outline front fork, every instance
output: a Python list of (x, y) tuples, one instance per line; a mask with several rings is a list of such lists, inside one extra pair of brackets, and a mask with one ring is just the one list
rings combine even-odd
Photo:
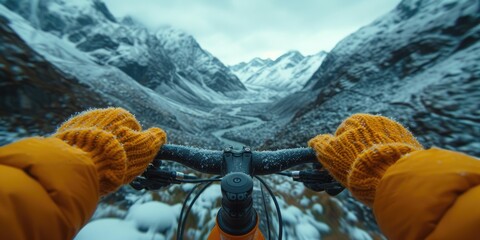
[(259, 221), (257, 216), (256, 222), (257, 222), (254, 228), (249, 232), (243, 235), (231, 235), (221, 230), (217, 223), (211, 231), (208, 237), (208, 240), (265, 240), (265, 239), (259, 228)]

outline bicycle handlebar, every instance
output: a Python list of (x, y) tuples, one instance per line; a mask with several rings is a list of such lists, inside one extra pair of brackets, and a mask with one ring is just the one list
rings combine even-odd
[[(216, 228), (218, 233), (239, 236), (244, 236), (258, 228), (258, 221), (257, 214), (253, 206), (253, 201), (252, 197), (253, 185), (252, 177), (257, 178), (267, 189), (272, 196), (276, 207), (280, 222), (282, 222), (280, 208), (272, 192), (266, 183), (256, 175), (264, 175), (278, 173), (295, 166), (306, 163), (316, 163), (313, 170), (301, 171), (296, 171), (289, 173), (283, 172), (283, 174), (292, 177), (294, 181), (303, 182), (305, 186), (315, 191), (324, 191), (335, 195), (341, 192), (344, 188), (336, 182), (326, 171), (321, 169), (314, 150), (310, 148), (300, 148), (271, 151), (251, 151), (248, 147), (238, 150), (227, 148), (222, 151), (216, 151), (178, 145), (167, 144), (162, 146), (155, 159), (160, 160), (169, 160), (177, 162), (200, 172), (211, 174), (220, 175), (214, 179), (193, 179), (199, 182), (208, 182), (199, 194), (215, 180), (221, 179), (222, 205), (217, 215), (217, 223)], [(173, 183), (189, 182), (183, 173), (161, 169), (159, 161), (154, 161), (141, 176), (131, 183), (131, 186), (138, 190), (144, 189), (155, 190)], [(185, 217), (181, 217), (187, 200), (185, 200), (180, 217), (177, 239), (182, 239), (185, 220), (192, 206), (199, 195), (197, 195), (187, 209)], [(282, 235), (282, 225), (279, 224), (279, 239)], [(194, 191), (194, 187), (187, 197)]]
[[(344, 188), (333, 179), (326, 170), (321, 169), (314, 150), (310, 148), (300, 148), (271, 151), (251, 151), (248, 147), (238, 150), (227, 148), (222, 151), (216, 151), (178, 145), (167, 144), (162, 146), (156, 157), (156, 160), (171, 160), (203, 173), (222, 175), (212, 179), (195, 179), (199, 182), (209, 182), (192, 201), (188, 208), (184, 217), (182, 217), (184, 208), (187, 200), (185, 200), (180, 216), (179, 227), (177, 233), (177, 239), (182, 239), (185, 220), (193, 204), (201, 193), (215, 180), (221, 179), (222, 205), (217, 215), (216, 227), (219, 237), (225, 234), (237, 236), (245, 236), (249, 233), (257, 233), (254, 229), (258, 227), (258, 216), (253, 206), (253, 184), (252, 177), (257, 178), (267, 189), (272, 196), (276, 207), (280, 223), (282, 222), (280, 208), (272, 192), (266, 183), (256, 175), (264, 175), (278, 173), (295, 166), (306, 163), (316, 163), (312, 170), (291, 172), (282, 174), (292, 177), (294, 181), (303, 182), (305, 186), (315, 191), (323, 191), (335, 195), (341, 192)], [(151, 190), (166, 186), (172, 183), (187, 182), (184, 174), (176, 172), (162, 170), (160, 167), (161, 163), (157, 161), (152, 164), (137, 181), (130, 183), (137, 190), (144, 189)], [(282, 236), (282, 223), (279, 227), (279, 240)], [(194, 187), (187, 197), (194, 191)]]
[[(195, 170), (205, 173), (220, 175), (221, 173), (223, 157), (224, 152), (220, 151), (208, 150), (178, 145), (166, 144), (162, 146), (155, 159), (164, 160), (171, 160), (177, 162)], [(293, 149), (289, 149), (273, 151), (252, 151), (252, 171), (253, 175), (265, 175), (280, 172), (294, 166), (306, 163), (318, 163), (314, 150), (310, 148), (295, 148)]]

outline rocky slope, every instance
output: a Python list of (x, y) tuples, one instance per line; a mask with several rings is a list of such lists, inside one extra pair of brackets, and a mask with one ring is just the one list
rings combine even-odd
[[(212, 127), (211, 114), (179, 103), (146, 87), (141, 85), (116, 67), (99, 64), (87, 54), (54, 35), (34, 28), (24, 19), (0, 5), (0, 11), (2, 31), (1, 56), (2, 77), (0, 83), (0, 87), (2, 102), (0, 136), (0, 143), (5, 144), (23, 136), (44, 135), (51, 133), (59, 124), (75, 112), (94, 107), (101, 107), (112, 106), (125, 108), (135, 114), (145, 127), (154, 126), (160, 126), (168, 132), (170, 142), (207, 147), (216, 147), (220, 145), (215, 139), (207, 135), (201, 135), (197, 133)], [(215, 127), (227, 125), (234, 123), (230, 117), (216, 117)]]
[(204, 84), (211, 89), (220, 93), (224, 92), (226, 93), (241, 90), (246, 90), (245, 86), (238, 79), (226, 66), (215, 57), (206, 51), (202, 49), (193, 37), (181, 31), (168, 27), (158, 31), (156, 35), (169, 57), (174, 60), (176, 65), (180, 70), (179, 74), (191, 80)]
[[(227, 99), (224, 95), (230, 92), (230, 96), (236, 92), (245, 90), (243, 84), (217, 59), (202, 49), (196, 41), (190, 36), (177, 30), (167, 29), (161, 29), (156, 32), (152, 32), (137, 22), (130, 18), (118, 20), (109, 12), (104, 3), (98, 0), (76, 1), (52, 0), (33, 1), (23, 0), (0, 0), (1, 3), (11, 10), (16, 12), (29, 21), (33, 27), (52, 34), (67, 41), (81, 51), (87, 53), (92, 60), (101, 65), (108, 65), (117, 67), (141, 84), (178, 102), (193, 105), (208, 106), (212, 100)], [(173, 31), (176, 36), (171, 36)]]
[(100, 94), (90, 89), (88, 85), (83, 84), (73, 77), (67, 77), (43, 57), (31, 49), (8, 25), (8, 19), (0, 16), (0, 58), (0, 140), (0, 145), (7, 143), (12, 139), (29, 135), (52, 132), (61, 119), (83, 109), (93, 107), (106, 107), (107, 103)]
[(268, 147), (280, 147), (305, 145), (306, 141), (318, 133), (333, 132), (341, 120), (354, 113), (363, 112), (383, 115), (394, 118), (409, 127), (425, 146), (435, 146), (462, 151), (480, 157), (480, 41), (480, 2), (473, 0), (452, 1), (448, 0), (436, 1), (404, 0), (394, 10), (341, 41), (329, 54), (319, 69), (308, 82), (303, 91), (309, 92), (310, 104), (299, 111), (293, 121), (279, 133)]

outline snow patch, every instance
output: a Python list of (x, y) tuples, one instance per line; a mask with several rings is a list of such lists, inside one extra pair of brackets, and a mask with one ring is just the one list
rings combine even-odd
[(165, 232), (172, 227), (172, 226), (176, 221), (176, 215), (174, 209), (170, 206), (166, 204), (159, 202), (152, 201), (146, 203), (133, 205), (130, 209), (125, 219), (128, 221), (133, 221), (138, 229), (147, 229), (149, 233), (160, 232)]
[(96, 239), (107, 240), (149, 240), (153, 239), (158, 240), (170, 239), (173, 235), (173, 226), (176, 222), (176, 218), (179, 213), (180, 208), (176, 206), (170, 206), (160, 202), (152, 201), (133, 205), (129, 210), (125, 219), (111, 218), (104, 218), (92, 221), (82, 228), (74, 239), (77, 240), (92, 240)]
[(153, 239), (158, 240), (163, 240), (167, 238), (161, 234), (157, 234), (153, 235), (142, 232), (138, 230), (132, 222), (124, 221), (120, 219), (106, 218), (91, 222), (81, 229), (81, 231), (75, 236), (74, 240), (149, 240)]
[(301, 240), (305, 240), (320, 239), (320, 234), (318, 230), (313, 226), (309, 224), (304, 224), (306, 223), (297, 225), (295, 229), (297, 234), (297, 239)]

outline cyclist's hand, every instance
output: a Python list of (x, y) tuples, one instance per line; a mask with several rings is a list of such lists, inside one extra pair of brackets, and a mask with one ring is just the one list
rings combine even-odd
[(108, 108), (104, 109), (96, 109), (83, 112), (71, 118), (61, 125), (57, 131), (53, 136), (61, 139), (71, 145), (79, 148), (86, 152), (90, 155), (96, 166), (99, 176), (100, 190), (100, 194), (103, 195), (117, 189), (120, 185), (131, 182), (136, 176), (142, 173), (153, 159), (161, 147), (166, 141), (166, 134), (161, 128), (153, 128), (143, 131), (140, 124), (132, 114), (121, 108)]
[(400, 124), (392, 120), (385, 117), (366, 114), (355, 114), (344, 121), (338, 128), (334, 136), (329, 134), (319, 135), (309, 141), (309, 146), (315, 150), (318, 158), (321, 163), (342, 185), (347, 187), (355, 197), (368, 205), (372, 205), (377, 185), (387, 168), (393, 164), (403, 156), (411, 152), (423, 149), (421, 145), (409, 131)]

